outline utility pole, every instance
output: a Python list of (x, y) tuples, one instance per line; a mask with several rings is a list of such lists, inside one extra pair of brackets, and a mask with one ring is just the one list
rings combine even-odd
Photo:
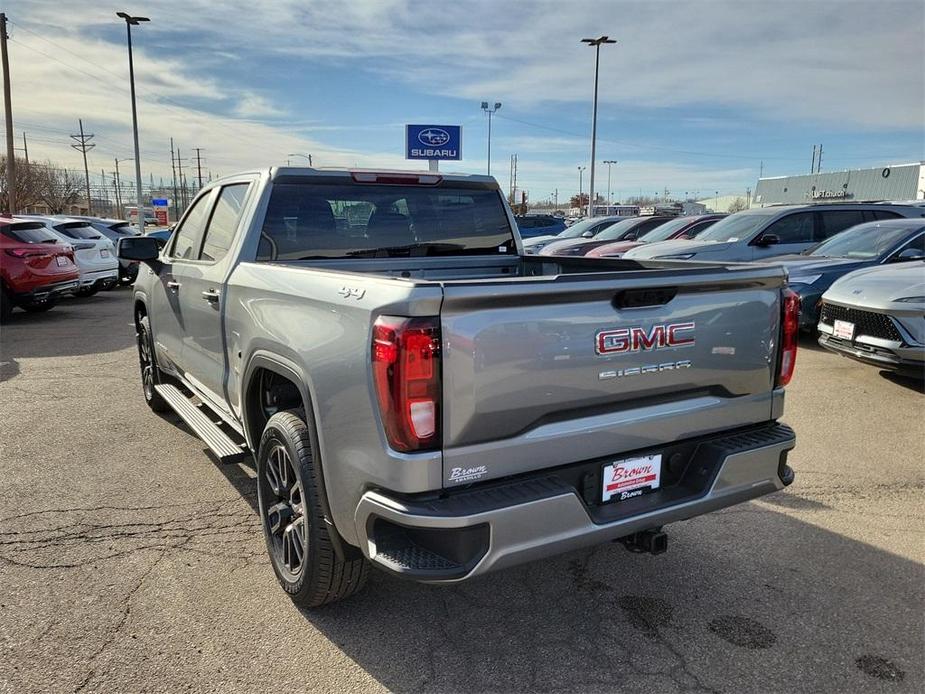
[(30, 162), (29, 160), (27, 140), (25, 130), (22, 134), (23, 136), (23, 147), (25, 162), (28, 166)]
[(198, 186), (200, 190), (203, 185), (202, 176), (201, 161), (200, 154), (202, 149), (197, 147), (195, 150), (196, 154), (197, 170)]
[(174, 219), (175, 222), (179, 220), (179, 202), (177, 184), (177, 178), (174, 155), (174, 147), (173, 138), (170, 138), (171, 159), (171, 163), (173, 186)]
[(554, 191), (554, 208), (558, 209), (558, 190), (557, 187)]
[(611, 169), (612, 165), (619, 163), (617, 160), (606, 160), (602, 162), (608, 166), (608, 184), (607, 188), (608, 190), (607, 205), (610, 206), (612, 205), (611, 174)]
[(116, 216), (119, 217), (123, 214), (122, 209), (121, 185), (120, 176), (118, 168), (118, 159), (115, 159), (115, 170), (113, 173), (113, 182), (118, 212)]
[(747, 196), (746, 204), (747, 202), (747, 209), (750, 209), (751, 205), (751, 188), (747, 186), (746, 190)]
[(177, 177), (179, 181), (181, 196), (184, 208), (186, 207), (186, 200), (182, 160), (180, 154), (179, 146), (176, 151), (176, 157)]
[(583, 207), (582, 203), (583, 183), (583, 171), (587, 168), (582, 166), (578, 166), (579, 178), (579, 193), (578, 198), (579, 216), (581, 216)]
[(760, 161), (759, 179), (763, 177), (763, 160)]
[(819, 146), (818, 156), (816, 166), (816, 173), (821, 173), (821, 166), (823, 150), (822, 143)]
[(512, 200), (516, 199), (517, 185), (518, 163), (518, 155), (514, 153), (513, 158), (513, 183)]
[(580, 41), (594, 47), (596, 51), (594, 77), (592, 126), (591, 147), (590, 172), (588, 218), (594, 217), (594, 198), (596, 139), (598, 96), (599, 61), (600, 51), (601, 44), (616, 44), (615, 40), (610, 39), (605, 34), (595, 39), (583, 39)]
[(812, 157), (811, 170), (810, 172), (811, 174), (815, 172), (816, 160), (816, 145), (814, 145), (813, 148), (813, 153)]
[(6, 127), (6, 146), (7, 152), (6, 167), (7, 189), (7, 212), (11, 215), (17, 212), (15, 197), (15, 156), (13, 144), (13, 128), (11, 98), (11, 85), (7, 42), (8, 38), (7, 29), (7, 18), (5, 13), (0, 13), (0, 54), (2, 58), (4, 102)]
[(73, 134), (69, 136), (75, 140), (75, 144), (70, 145), (76, 150), (81, 151), (83, 158), (85, 173), (88, 215), (92, 215), (92, 204), (89, 177), (87, 154), (89, 150), (96, 146), (90, 142), (94, 136), (93, 134), (85, 134), (83, 128), (82, 119), (79, 119), (79, 126), (80, 132), (76, 135)]

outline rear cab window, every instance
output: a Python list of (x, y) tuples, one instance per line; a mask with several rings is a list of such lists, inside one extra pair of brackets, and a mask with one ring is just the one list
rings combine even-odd
[(281, 180), (273, 184), (257, 253), (257, 261), (358, 258), (363, 257), (412, 257), (516, 254), (514, 236), (501, 197), (495, 188), (467, 182), (445, 181), (437, 185), (359, 183), (351, 181), (332, 182)]
[(222, 187), (206, 231), (198, 258), (210, 262), (216, 262), (222, 259), (227, 253), (233, 240), (247, 194), (250, 183), (230, 184)]

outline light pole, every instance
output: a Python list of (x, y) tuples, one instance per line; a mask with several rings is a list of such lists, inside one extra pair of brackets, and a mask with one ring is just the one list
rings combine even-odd
[[(308, 160), (310, 167), (313, 166), (312, 159), (312, 155), (310, 154), (295, 153), (291, 153), (287, 156), (292, 157), (302, 157)], [(288, 164), (288, 159), (287, 162)]]
[(600, 46), (603, 44), (613, 44), (617, 41), (609, 39), (605, 34), (595, 39), (584, 38), (580, 41), (596, 48), (594, 79), (591, 151), (588, 216), (593, 218), (594, 192), (595, 164), (596, 144), (596, 132), (598, 89), (599, 57)]
[(488, 114), (488, 132), (487, 155), (487, 175), (490, 175), (491, 163), (491, 122), (493, 113), (500, 109), (502, 105), (501, 102), (495, 102), (493, 108), (489, 108), (489, 102), (483, 101), (481, 104), (481, 109)]
[(129, 63), (131, 100), (132, 110), (135, 161), (136, 187), (137, 198), (136, 203), (136, 219), (139, 234), (144, 234), (144, 203), (142, 189), (137, 113), (134, 76), (132, 42), (131, 27), (150, 21), (147, 17), (132, 16), (124, 12), (116, 12), (117, 16), (125, 20), (127, 29), (127, 40)]
[(604, 160), (603, 163), (607, 164), (608, 168), (608, 195), (607, 202), (608, 206), (612, 206), (611, 176), (611, 169), (612, 165), (619, 163), (617, 160)]
[(588, 167), (578, 166), (579, 178), (579, 194), (578, 198), (579, 204), (579, 216), (581, 216), (583, 207), (582, 203), (583, 183), (583, 171)]

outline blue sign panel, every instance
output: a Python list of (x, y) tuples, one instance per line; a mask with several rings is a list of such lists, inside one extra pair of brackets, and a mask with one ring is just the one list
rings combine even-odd
[(168, 206), (168, 201), (167, 199), (163, 199), (157, 198), (159, 199), (152, 199), (151, 202), (152, 206), (161, 206), (165, 207)]
[(406, 128), (406, 159), (419, 160), (447, 160), (456, 161), (461, 160), (461, 126), (455, 125), (414, 125), (408, 124)]

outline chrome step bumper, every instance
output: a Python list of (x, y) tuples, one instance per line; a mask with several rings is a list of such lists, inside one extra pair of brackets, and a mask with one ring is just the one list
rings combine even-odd
[(793, 472), (786, 464), (786, 455), (795, 445), (795, 435), (790, 427), (774, 423), (760, 428), (705, 440), (697, 449), (701, 460), (711, 459), (716, 471), (703, 491), (691, 498), (606, 522), (596, 522), (587, 504), (580, 498), (576, 487), (566, 484), (553, 473), (481, 490), (476, 489), (425, 501), (401, 500), (379, 491), (365, 492), (356, 509), (355, 520), (362, 551), (371, 561), (396, 574), (424, 582), (457, 582), (494, 570), (609, 541), (730, 506), (780, 490), (793, 481)]

